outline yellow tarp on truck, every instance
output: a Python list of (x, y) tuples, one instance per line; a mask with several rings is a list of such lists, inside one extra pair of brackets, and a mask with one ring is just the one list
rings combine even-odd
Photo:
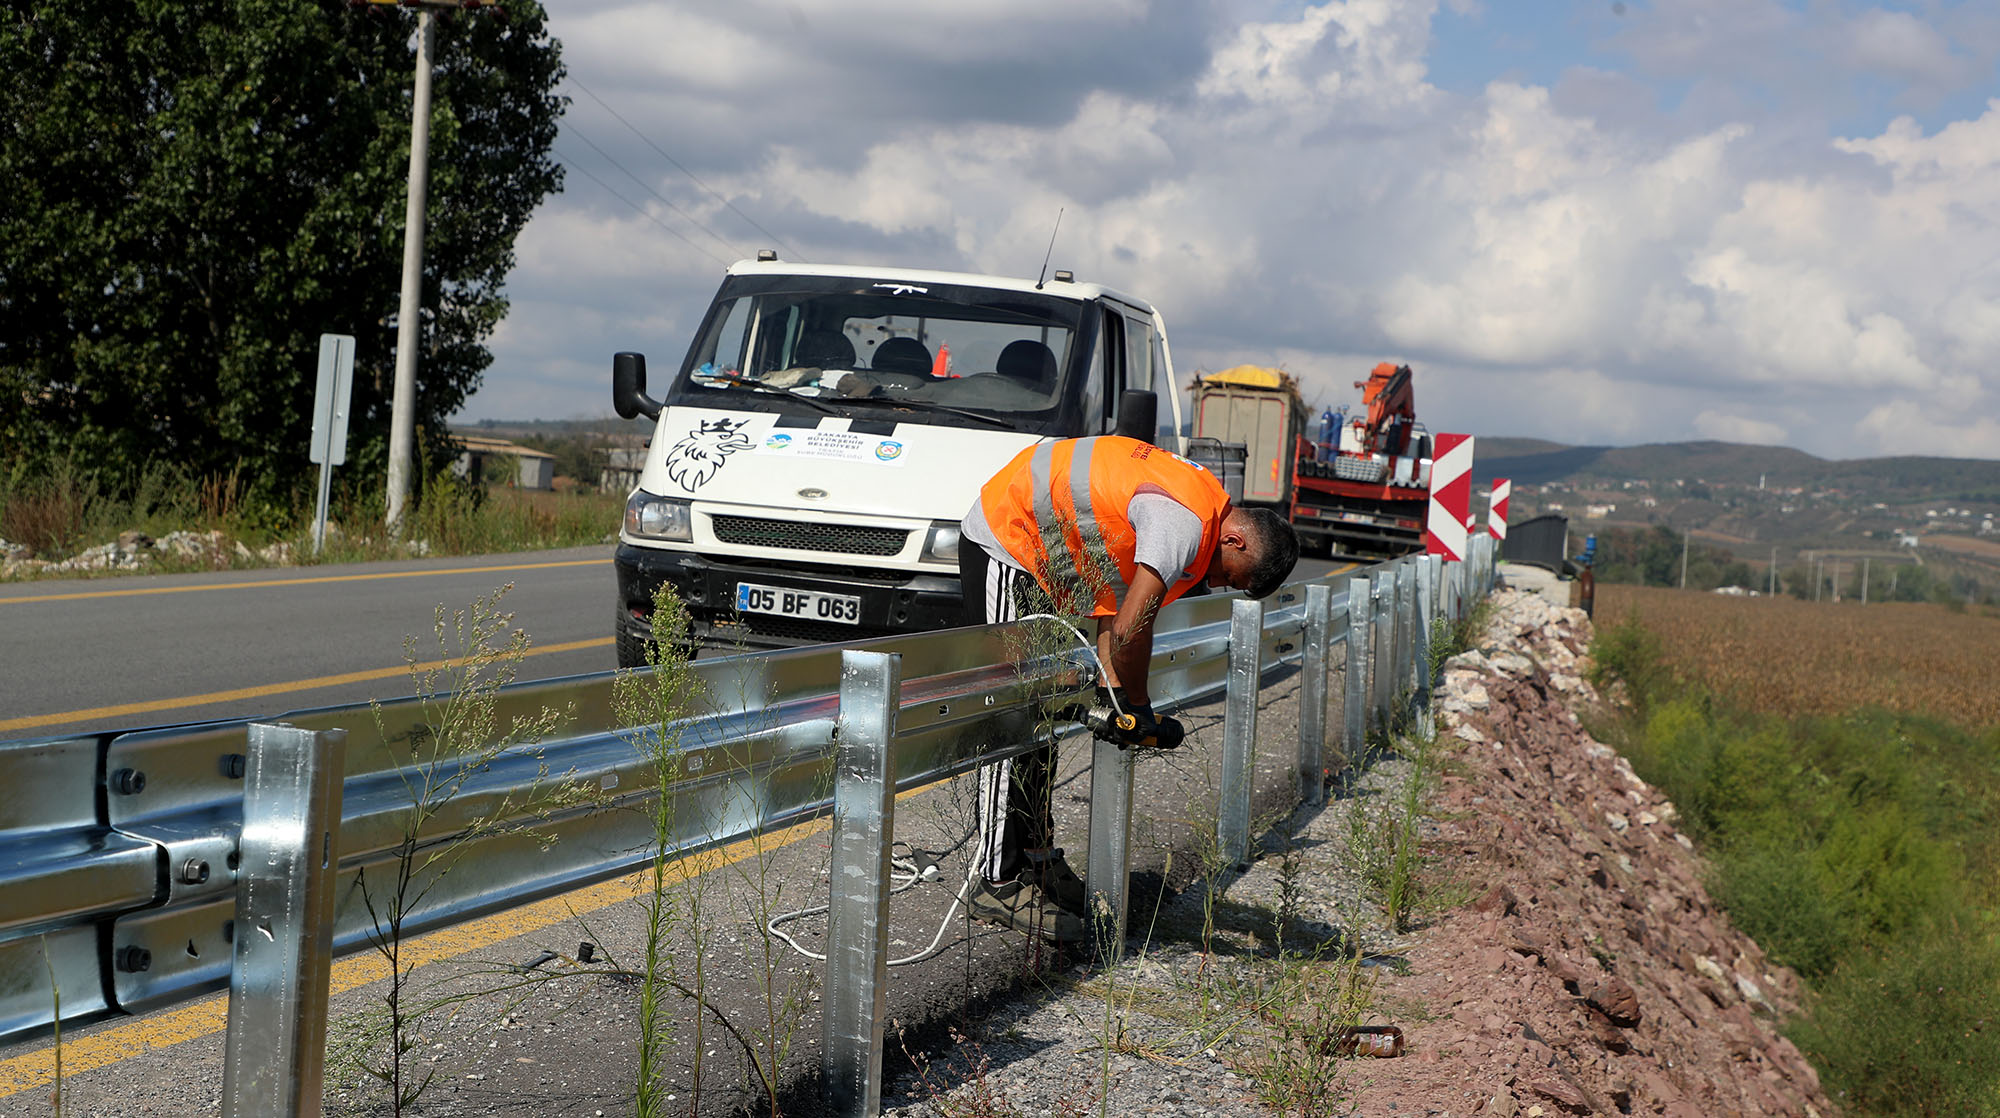
[(1209, 382), (1270, 389), (1280, 389), (1292, 386), (1292, 377), (1279, 370), (1245, 364), (1202, 378)]

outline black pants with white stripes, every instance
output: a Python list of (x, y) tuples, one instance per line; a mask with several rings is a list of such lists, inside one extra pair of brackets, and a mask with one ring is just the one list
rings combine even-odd
[[(1026, 851), (1042, 852), (1053, 845), (1053, 790), (1057, 758), (1056, 745), (1049, 743), (1009, 760), (983, 766), (979, 775), (978, 827), (981, 838), (979, 866), (986, 879), (997, 882), (1013, 879), (1024, 867)], [(958, 551), (965, 605), (964, 620), (969, 625), (1008, 621), (1048, 609), (1046, 597), (1028, 571), (992, 560), (980, 546), (966, 540)]]

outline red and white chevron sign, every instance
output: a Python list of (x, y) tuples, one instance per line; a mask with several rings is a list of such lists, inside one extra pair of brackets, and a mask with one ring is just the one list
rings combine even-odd
[(1466, 557), (1470, 523), (1471, 470), (1474, 456), (1474, 437), (1469, 435), (1437, 434), (1434, 438), (1430, 498), (1426, 535), (1426, 553), (1461, 561)]
[(1511, 491), (1511, 479), (1495, 478), (1492, 482), (1488, 521), (1489, 533), (1497, 540), (1504, 541), (1507, 535), (1508, 501)]

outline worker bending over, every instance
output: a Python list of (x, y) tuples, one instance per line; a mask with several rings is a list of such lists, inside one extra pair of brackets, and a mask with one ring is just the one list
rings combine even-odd
[[(1298, 542), (1292, 527), (1272, 510), (1234, 507), (1217, 478), (1201, 466), (1146, 442), (1115, 435), (1042, 443), (1023, 451), (988, 482), (963, 522), (959, 557), (968, 624), (1008, 621), (1038, 612), (1094, 618), (1105, 700), (1134, 716), (1125, 726), (1095, 727), (1100, 737), (1137, 747), (1177, 745), (1185, 732), (1177, 721), (1153, 715), (1148, 688), (1154, 619), (1159, 607), (1206, 583), (1266, 597), (1286, 580), (1298, 559)], [(982, 885), (968, 901), (975, 916), (1063, 942), (1086, 939), (1088, 929), (1085, 886), (1053, 843), (1053, 789), (1057, 751), (1053, 743), (981, 769), (978, 807)]]

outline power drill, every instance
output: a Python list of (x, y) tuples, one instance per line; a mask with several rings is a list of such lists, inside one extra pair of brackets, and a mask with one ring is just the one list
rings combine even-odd
[(1185, 730), (1176, 719), (1142, 718), (1130, 711), (1116, 711), (1108, 705), (1082, 708), (1077, 719), (1097, 737), (1121, 748), (1174, 749), (1184, 741)]

